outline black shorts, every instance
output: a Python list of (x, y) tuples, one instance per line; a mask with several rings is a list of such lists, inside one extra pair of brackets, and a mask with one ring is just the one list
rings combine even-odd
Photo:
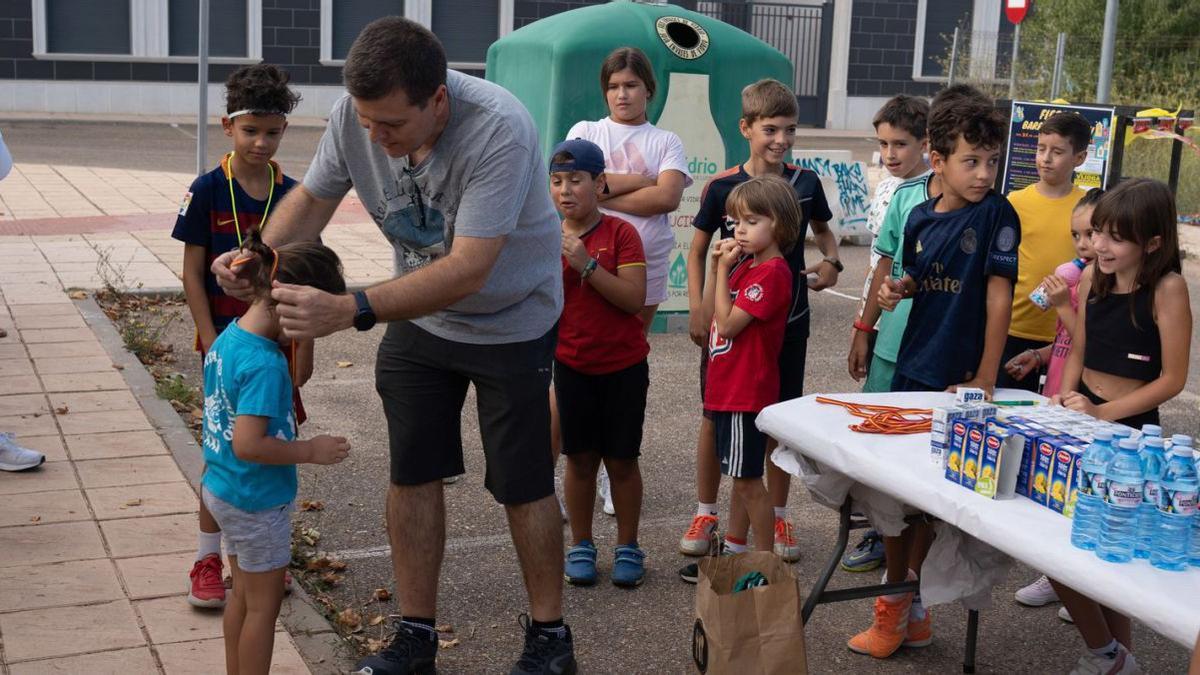
[(778, 363), (780, 379), (780, 387), (779, 402), (786, 401), (803, 396), (806, 363), (807, 335), (803, 335), (798, 337), (786, 339), (783, 343)]
[(554, 364), (554, 383), (560, 421), (564, 454), (568, 455), (591, 452), (617, 459), (637, 459), (640, 455), (648, 386), (648, 362), (644, 359), (633, 366), (611, 373), (595, 375), (579, 372), (556, 360)]
[(761, 478), (764, 471), (765, 455), (767, 436), (757, 428), (754, 421), (757, 416), (755, 412), (740, 412), (712, 411), (712, 418), (715, 426), (716, 450), (722, 474), (736, 478)]
[(464, 473), (461, 431), (461, 413), (469, 383), (475, 386), (480, 430), (486, 465), (485, 486), (500, 504), (528, 503), (554, 494), (553, 469), (550, 441), (549, 389), (556, 328), (532, 341), (502, 344), (469, 344), (442, 339), (406, 321), (391, 322), (379, 347), (376, 368), (376, 389), (382, 400), (389, 433), (391, 483), (399, 485), (419, 485)]

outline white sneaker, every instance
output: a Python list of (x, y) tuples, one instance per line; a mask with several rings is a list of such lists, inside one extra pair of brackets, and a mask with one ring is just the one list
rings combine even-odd
[(1063, 621), (1069, 623), (1074, 623), (1073, 619), (1065, 606), (1059, 608), (1057, 613), (1058, 617)]
[(0, 470), (13, 472), (29, 470), (40, 466), (45, 460), (45, 456), (41, 453), (21, 446), (17, 444), (11, 433), (0, 433)]
[(602, 464), (597, 475), (597, 484), (599, 492), (604, 501), (603, 510), (607, 515), (614, 516), (616, 515), (615, 507), (612, 500), (610, 480), (606, 470)]
[(1031, 607), (1039, 607), (1060, 601), (1048, 578), (1043, 574), (1034, 582), (1018, 590), (1015, 594), (1015, 598), (1018, 603)]
[(1118, 645), (1117, 655), (1112, 659), (1086, 652), (1079, 660), (1069, 675), (1138, 675), (1142, 672), (1133, 655), (1122, 645)]

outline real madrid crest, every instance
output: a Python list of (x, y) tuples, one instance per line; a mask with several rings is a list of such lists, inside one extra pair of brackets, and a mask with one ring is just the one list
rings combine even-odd
[(975, 230), (971, 228), (966, 228), (963, 233), (960, 240), (960, 248), (962, 252), (968, 255), (974, 254), (977, 250), (978, 244)]
[(663, 16), (657, 20), (655, 26), (657, 34), (667, 48), (671, 50), (676, 56), (686, 60), (694, 60), (704, 55), (709, 47), (710, 41), (707, 31), (699, 24), (686, 18), (675, 16)]

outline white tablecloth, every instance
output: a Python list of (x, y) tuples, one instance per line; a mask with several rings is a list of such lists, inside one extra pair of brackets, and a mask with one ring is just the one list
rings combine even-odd
[[(840, 407), (818, 404), (813, 395), (767, 407), (757, 418), (758, 427), (792, 452), (797, 452), (859, 482), (932, 515), (1111, 608), (1131, 616), (1158, 633), (1190, 649), (1195, 644), (1200, 627), (1200, 568), (1191, 568), (1183, 572), (1162, 572), (1143, 559), (1120, 565), (1103, 561), (1090, 552), (1074, 548), (1069, 539), (1071, 520), (1024, 497), (993, 501), (946, 480), (929, 458), (929, 434), (886, 436), (855, 433), (847, 427), (858, 420)], [(841, 400), (922, 408), (952, 403), (952, 394), (930, 393), (899, 394), (840, 394), (832, 396)], [(1019, 398), (1012, 392), (997, 392), (998, 400)]]

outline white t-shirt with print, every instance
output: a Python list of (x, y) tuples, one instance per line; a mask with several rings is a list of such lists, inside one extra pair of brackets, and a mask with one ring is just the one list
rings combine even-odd
[[(657, 128), (648, 122), (636, 126), (617, 123), (606, 117), (598, 121), (581, 121), (574, 125), (566, 135), (567, 139), (583, 138), (597, 144), (604, 152), (607, 174), (637, 174), (656, 179), (663, 171), (676, 170), (684, 174), (685, 188), (694, 182), (687, 169), (687, 160), (681, 140), (675, 133)], [(669, 255), (674, 245), (674, 238), (668, 215), (640, 216), (602, 208), (603, 212), (624, 219), (633, 224), (640, 235), (647, 260), (647, 277), (654, 278), (666, 275)]]

